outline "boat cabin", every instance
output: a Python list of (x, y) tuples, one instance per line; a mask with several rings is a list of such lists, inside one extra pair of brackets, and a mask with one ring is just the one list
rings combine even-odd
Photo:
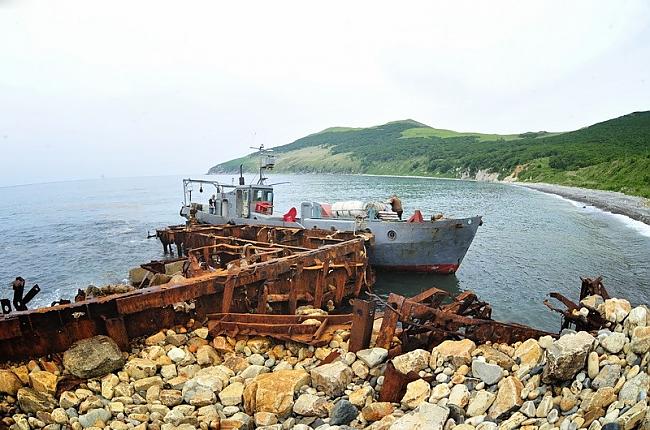
[[(193, 207), (200, 211), (230, 219), (237, 218), (249, 218), (255, 214), (268, 215), (273, 215), (273, 186), (261, 184), (241, 185), (223, 185), (216, 181), (183, 179), (184, 193), (184, 205)], [(202, 194), (201, 200), (205, 202), (204, 192), (207, 197), (208, 204), (191, 200), (195, 195), (197, 183), (199, 187), (198, 192)]]

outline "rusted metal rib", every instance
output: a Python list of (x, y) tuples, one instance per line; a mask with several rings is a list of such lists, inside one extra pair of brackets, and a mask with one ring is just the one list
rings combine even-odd
[[(298, 306), (307, 305), (322, 306), (330, 300), (337, 303), (356, 296), (372, 282), (365, 246), (365, 238), (349, 233), (256, 226), (176, 226), (156, 232), (167, 249), (174, 243), (186, 256), (171, 261), (185, 261), (187, 277), (174, 279), (168, 283), (128, 292), (51, 307), (0, 315), (0, 360), (23, 359), (63, 351), (77, 340), (99, 334), (109, 335), (123, 348), (132, 339), (193, 318), (200, 321), (210, 314), (223, 311), (239, 313), (259, 311), (272, 314), (294, 312)], [(166, 261), (145, 264), (140, 266), (154, 273), (164, 273)], [(194, 309), (175, 310), (175, 305), (192, 302)], [(321, 335), (336, 325), (329, 320)], [(307, 270), (314, 266), (321, 266), (322, 270)], [(329, 290), (328, 285), (336, 285), (335, 291)], [(318, 329), (314, 327), (309, 336), (313, 336)]]

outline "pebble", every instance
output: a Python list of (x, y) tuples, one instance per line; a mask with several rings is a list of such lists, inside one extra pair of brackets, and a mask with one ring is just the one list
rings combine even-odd
[[(213, 341), (205, 328), (166, 330), (146, 338), (143, 345), (135, 346), (124, 367), (102, 378), (90, 379), (72, 391), (64, 391), (49, 410), (28, 416), (18, 413), (20, 405), (27, 406), (26, 392), (0, 400), (0, 413), (12, 406), (11, 423), (18, 429), (36, 427), (48, 430), (74, 429), (109, 430), (149, 429), (157, 430), (259, 427), (268, 430), (291, 429), (306, 430), (418, 428), (415, 423), (438, 423), (443, 430), (525, 430), (630, 430), (620, 424), (647, 402), (650, 354), (643, 352), (645, 331), (647, 311), (642, 307), (634, 308), (626, 319), (626, 303), (616, 300), (608, 302), (609, 315), (616, 322), (598, 333), (597, 340), (577, 359), (569, 354), (562, 356), (554, 353), (556, 340), (549, 336), (510, 345), (493, 343), (476, 346), (468, 342), (449, 342), (442, 348), (412, 351), (389, 360), (420, 378), (408, 381), (405, 396), (396, 403), (378, 402), (386, 379), (383, 374), (388, 358), (388, 350), (373, 347), (356, 353), (347, 351), (348, 332), (338, 332), (328, 345), (318, 348), (260, 338), (228, 338), (222, 335)], [(36, 385), (42, 390), (52, 390), (44, 374), (62, 375), (66, 372), (55, 363), (34, 361), (14, 368), (21, 385)], [(305, 369), (310, 376), (297, 387), (278, 387), (267, 391), (255, 389), (258, 379), (269, 373)], [(213, 375), (215, 380), (194, 397), (183, 397), (200, 376)], [(554, 354), (554, 366), (570, 379), (556, 382), (546, 378), (548, 356)], [(318, 370), (320, 362), (332, 353), (339, 354), (326, 374)], [(281, 404), (288, 413), (280, 416), (261, 405)], [(584, 309), (599, 301), (592, 296), (583, 303)], [(571, 348), (566, 338), (562, 347)], [(586, 336), (574, 335), (576, 342)], [(630, 341), (636, 332), (636, 343)], [(593, 410), (583, 409), (595, 404)]]

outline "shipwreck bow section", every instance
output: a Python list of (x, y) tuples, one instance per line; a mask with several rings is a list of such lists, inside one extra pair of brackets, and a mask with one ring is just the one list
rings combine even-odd
[(368, 263), (366, 244), (373, 239), (371, 235), (275, 227), (251, 226), (175, 226), (156, 232), (166, 249), (175, 243), (180, 257), (172, 262), (183, 274), (168, 275), (169, 261), (153, 261), (141, 266), (144, 272), (139, 290), (97, 298), (82, 299), (73, 303), (0, 315), (0, 360), (16, 360), (64, 351), (78, 340), (101, 334), (110, 336), (125, 350), (130, 340), (191, 319), (203, 321), (209, 313), (295, 314), (297, 307), (311, 305), (317, 308), (338, 307), (373, 284), (374, 278)]

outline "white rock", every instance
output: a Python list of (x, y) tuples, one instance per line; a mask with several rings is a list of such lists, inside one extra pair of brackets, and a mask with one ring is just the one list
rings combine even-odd
[(231, 406), (238, 405), (242, 402), (242, 398), (244, 386), (241, 382), (233, 382), (220, 391), (218, 396), (221, 402), (224, 406)]
[(431, 403), (423, 403), (412, 412), (401, 417), (391, 425), (390, 430), (422, 430), (441, 429), (445, 422), (446, 422), (450, 412), (448, 408), (430, 404)]
[(373, 368), (378, 365), (384, 362), (388, 355), (388, 350), (381, 348), (376, 347), (369, 349), (361, 350), (356, 353), (357, 357), (365, 363), (369, 368)]
[(612, 333), (601, 338), (599, 336), (599, 341), (603, 348), (610, 353), (615, 354), (619, 353), (623, 348), (625, 344), (627, 339), (624, 333)]
[(488, 409), (493, 403), (496, 397), (496, 395), (490, 392), (483, 390), (477, 392), (476, 396), (472, 399), (467, 408), (467, 415), (472, 417), (485, 414)]
[(323, 397), (306, 393), (300, 395), (293, 405), (293, 412), (301, 416), (314, 417), (326, 417), (328, 414), (328, 401)]
[(336, 361), (313, 368), (310, 372), (314, 387), (327, 393), (328, 395), (335, 396), (341, 395), (349, 383), (352, 382), (353, 376), (352, 370), (343, 361)]
[(404, 408), (413, 409), (423, 403), (428, 399), (430, 392), (430, 387), (429, 383), (422, 379), (418, 379), (407, 384), (406, 392), (401, 401), (401, 403)]
[(448, 403), (450, 404), (454, 404), (462, 408), (468, 405), (470, 396), (469, 390), (466, 386), (462, 384), (454, 385), (451, 390)]
[(449, 385), (445, 383), (441, 383), (433, 387), (431, 391), (431, 395), (429, 401), (431, 403), (435, 403), (440, 399), (448, 397), (451, 392)]
[(178, 363), (182, 361), (185, 358), (186, 354), (184, 350), (177, 347), (173, 347), (167, 354), (167, 355), (174, 363)]
[(392, 362), (396, 370), (403, 374), (406, 374), (412, 371), (418, 372), (429, 367), (429, 362), (430, 354), (428, 351), (421, 349), (417, 349), (407, 353), (397, 356), (392, 359)]

